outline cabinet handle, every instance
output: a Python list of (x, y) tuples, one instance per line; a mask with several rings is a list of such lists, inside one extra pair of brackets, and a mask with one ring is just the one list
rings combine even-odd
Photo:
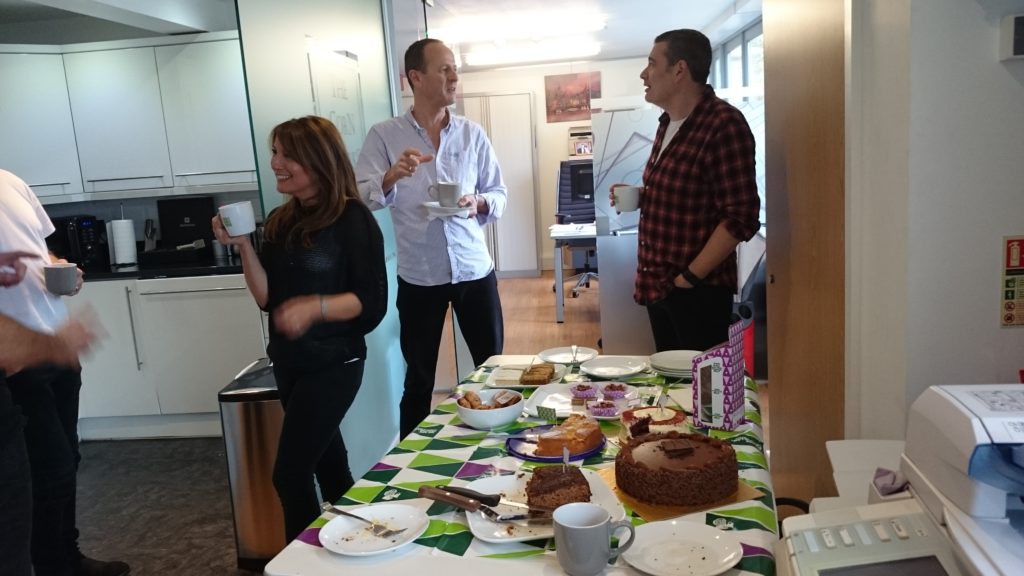
[(219, 288), (199, 289), (174, 290), (145, 292), (140, 291), (140, 295), (144, 296), (155, 295), (181, 294), (194, 293), (211, 292), (226, 291), (245, 290), (245, 287), (223, 287)]
[(239, 173), (254, 172), (254, 170), (228, 170), (224, 171), (214, 171), (194, 172), (182, 173), (174, 174), (175, 177), (182, 177), (202, 175), (230, 174)]
[(163, 175), (154, 175), (152, 176), (136, 176), (126, 177), (108, 178), (86, 179), (86, 182), (96, 182), (117, 181), (152, 178), (163, 178)]
[(54, 182), (50, 183), (34, 183), (28, 185), (31, 187), (54, 186), (63, 185), (70, 185), (70, 182)]
[(137, 371), (141, 371), (142, 362), (140, 360), (135, 328), (134, 321), (133, 309), (131, 301), (131, 289), (126, 286), (125, 289), (126, 299), (132, 336), (133, 344), (137, 366)]

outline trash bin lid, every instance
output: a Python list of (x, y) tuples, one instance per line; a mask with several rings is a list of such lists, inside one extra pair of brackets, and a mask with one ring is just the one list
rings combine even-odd
[(249, 365), (227, 386), (218, 393), (218, 401), (223, 402), (249, 402), (280, 399), (273, 372), (272, 364), (265, 357)]

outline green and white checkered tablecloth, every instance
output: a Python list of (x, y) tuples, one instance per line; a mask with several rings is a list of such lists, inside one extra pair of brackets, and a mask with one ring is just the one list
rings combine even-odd
[[(400, 501), (423, 508), (430, 518), (429, 529), (403, 554), (435, 558), (439, 556), (488, 558), (514, 562), (555, 554), (553, 539), (511, 543), (487, 543), (473, 537), (464, 513), (449, 505), (420, 498), (417, 492), (421, 485), (464, 485), (478, 478), (532, 469), (536, 464), (508, 455), (503, 438), (455, 438), (477, 432), (460, 421), (453, 397), (439, 405), (415, 431), (384, 456), (338, 503), (343, 506)], [(772, 549), (778, 538), (776, 509), (764, 446), (756, 383), (747, 378), (745, 400), (745, 423), (738, 430), (728, 431), (693, 429), (731, 443), (737, 452), (740, 479), (762, 495), (758, 498), (688, 515), (681, 519), (732, 530), (743, 544), (744, 557), (730, 574), (775, 574), (775, 564)], [(679, 381), (669, 381), (654, 372), (646, 371), (625, 380), (645, 393), (671, 391), (690, 388)], [(293, 556), (303, 551), (290, 550), (296, 546), (319, 549), (318, 531), (330, 518), (320, 517), (288, 549)], [(583, 466), (594, 470), (612, 466), (619, 446), (609, 441), (604, 451), (583, 461)], [(493, 368), (481, 366), (459, 385), (460, 389), (481, 388)], [(602, 431), (610, 438), (618, 437), (621, 426), (618, 421), (601, 421)], [(538, 425), (538, 420), (520, 421), (501, 430), (510, 431)], [(588, 379), (572, 370), (563, 379), (564, 383)], [(645, 522), (626, 506), (626, 511), (636, 526)], [(348, 558), (336, 557), (340, 569)]]

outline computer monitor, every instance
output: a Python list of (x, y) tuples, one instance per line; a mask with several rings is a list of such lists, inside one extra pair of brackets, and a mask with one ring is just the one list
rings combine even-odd
[(570, 166), (570, 175), (571, 197), (574, 202), (581, 201), (593, 201), (594, 190), (593, 171), (593, 164), (589, 162), (587, 163), (574, 164)]

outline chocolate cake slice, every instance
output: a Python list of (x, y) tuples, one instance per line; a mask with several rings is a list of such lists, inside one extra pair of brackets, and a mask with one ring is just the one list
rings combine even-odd
[(563, 504), (574, 502), (589, 502), (592, 496), (589, 484), (579, 468), (574, 466), (565, 466), (559, 465), (546, 466), (535, 469), (526, 486), (527, 504), (532, 508), (552, 511)]

